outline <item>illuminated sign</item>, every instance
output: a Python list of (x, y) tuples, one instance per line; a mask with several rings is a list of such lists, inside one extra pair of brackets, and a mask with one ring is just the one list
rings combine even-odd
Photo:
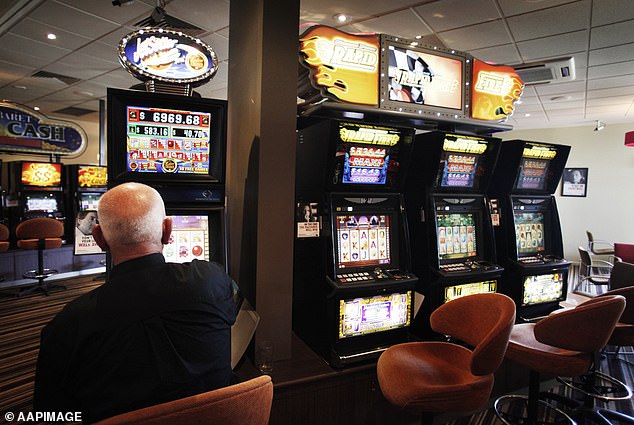
[(85, 150), (87, 143), (87, 137), (82, 127), (70, 122), (51, 119), (28, 108), (14, 103), (0, 102), (0, 151), (5, 152), (64, 155), (79, 155)]
[(87, 188), (94, 187), (107, 187), (107, 168), (98, 166), (78, 166), (78, 186)]
[(354, 124), (341, 124), (339, 131), (339, 136), (343, 142), (392, 146), (396, 145), (400, 139), (400, 134), (398, 130), (375, 126)]
[(488, 120), (505, 120), (514, 113), (515, 104), (520, 98), (524, 88), (524, 83), (512, 67), (491, 65), (474, 58), (473, 65), (472, 104), (472, 118)]
[(61, 164), (57, 163), (47, 163), (25, 162), (22, 163), (21, 178), (21, 183), (25, 185), (36, 186), (40, 187), (59, 186), (61, 183)]
[(178, 84), (190, 84), (196, 86), (206, 83), (214, 76), (218, 68), (218, 59), (212, 48), (200, 40), (183, 33), (166, 29), (144, 29), (126, 35), (120, 42), (118, 51), (121, 64), (133, 75), (142, 81), (153, 80)]
[(302, 63), (310, 70), (311, 84), (322, 92), (324, 96), (347, 102), (370, 105), (377, 105), (378, 99), (379, 35), (353, 35), (325, 26), (315, 26), (306, 31), (300, 38), (300, 54)]
[(487, 143), (483, 139), (467, 136), (448, 134), (443, 144), (443, 150), (447, 151), (479, 154), (483, 154), (487, 148)]
[(554, 159), (557, 153), (555, 148), (551, 146), (534, 144), (528, 144), (523, 151), (523, 157), (526, 158), (549, 159)]

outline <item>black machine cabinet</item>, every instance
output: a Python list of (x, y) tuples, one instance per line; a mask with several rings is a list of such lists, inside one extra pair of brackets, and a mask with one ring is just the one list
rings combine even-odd
[(494, 226), (498, 250), (498, 259), (505, 269), (502, 279), (501, 291), (515, 299), (519, 320), (531, 321), (559, 308), (559, 302), (566, 298), (570, 262), (564, 259), (561, 226), (554, 194), (564, 169), (570, 150), (569, 146), (517, 140), (503, 142), (499, 161), (489, 193), (492, 201), (498, 205), (500, 214), (499, 225)]
[(422, 338), (432, 334), (429, 324), (429, 316), (433, 310), (446, 302), (459, 297), (476, 293), (496, 292), (503, 269), (498, 265), (490, 209), (485, 193), (491, 179), (499, 151), (500, 139), (435, 131), (417, 135), (410, 157), (411, 162), (405, 188), (406, 209), (408, 213), (411, 237), (413, 270), (420, 278), (417, 290), (426, 296), (414, 322), (413, 331)]
[(410, 256), (407, 225), (402, 196), (398, 189), (400, 168), (399, 155), (403, 146), (412, 142), (413, 130), (392, 128), (328, 120), (300, 130), (297, 149), (297, 230), (294, 254), (293, 325), (295, 332), (334, 367), (341, 367), (379, 356), (382, 351), (393, 344), (407, 341), (413, 311), (414, 289), (417, 279), (410, 271)]
[(75, 222), (81, 212), (97, 211), (97, 205), (100, 198), (107, 189), (107, 168), (103, 166), (78, 164), (64, 165), (65, 182), (64, 187), (66, 188), (65, 193), (66, 210), (69, 217), (66, 221), (66, 233), (69, 243), (75, 239)]

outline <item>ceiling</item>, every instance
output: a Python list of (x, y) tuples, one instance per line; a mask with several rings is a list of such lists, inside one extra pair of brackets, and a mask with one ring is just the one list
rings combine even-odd
[[(378, 32), (412, 39), (421, 35), (423, 43), (439, 45), (469, 53), (479, 59), (500, 64), (513, 65), (572, 56), (576, 65), (575, 81), (527, 86), (514, 114), (507, 123), (518, 129), (595, 125), (596, 120), (609, 124), (634, 122), (634, 0), (302, 0), (301, 5), (299, 34), (312, 24), (323, 24), (337, 27), (348, 32)], [(74, 119), (97, 121), (100, 98), (104, 100), (107, 87), (127, 88), (139, 83), (121, 67), (116, 56), (117, 45), (124, 35), (137, 29), (134, 24), (151, 15), (157, 0), (133, 0), (121, 7), (113, 6), (111, 0), (3, 0), (0, 6), (0, 98), (39, 108), (46, 115)], [(226, 99), (228, 76), (229, 40), (229, 0), (166, 0), (164, 9), (167, 14), (199, 27), (195, 34), (212, 47), (221, 61), (218, 72), (212, 81), (196, 90), (206, 97)], [(351, 16), (347, 24), (336, 23), (334, 15), (341, 12)], [(56, 33), (57, 39), (48, 41), (46, 33)]]

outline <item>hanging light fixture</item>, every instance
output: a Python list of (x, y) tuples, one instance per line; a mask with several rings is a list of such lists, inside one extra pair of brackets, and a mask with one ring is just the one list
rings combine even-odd
[(627, 146), (634, 147), (634, 131), (630, 131), (630, 132), (625, 133), (625, 146)]

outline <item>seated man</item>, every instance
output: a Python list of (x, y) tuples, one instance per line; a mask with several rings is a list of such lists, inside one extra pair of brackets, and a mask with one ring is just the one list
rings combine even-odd
[(41, 344), (37, 365), (34, 399), (34, 411), (82, 412), (82, 419), (88, 423), (121, 413), (223, 387), (232, 384), (230, 329), (236, 318), (231, 279), (219, 264), (196, 260), (186, 264), (166, 263), (162, 253), (163, 244), (168, 242), (171, 232), (171, 219), (166, 217), (163, 201), (156, 190), (140, 183), (125, 183), (105, 192), (99, 203), (99, 224), (95, 225), (92, 232), (96, 242), (103, 249), (110, 252), (113, 266), (108, 279), (102, 286), (68, 304), (42, 331)]

